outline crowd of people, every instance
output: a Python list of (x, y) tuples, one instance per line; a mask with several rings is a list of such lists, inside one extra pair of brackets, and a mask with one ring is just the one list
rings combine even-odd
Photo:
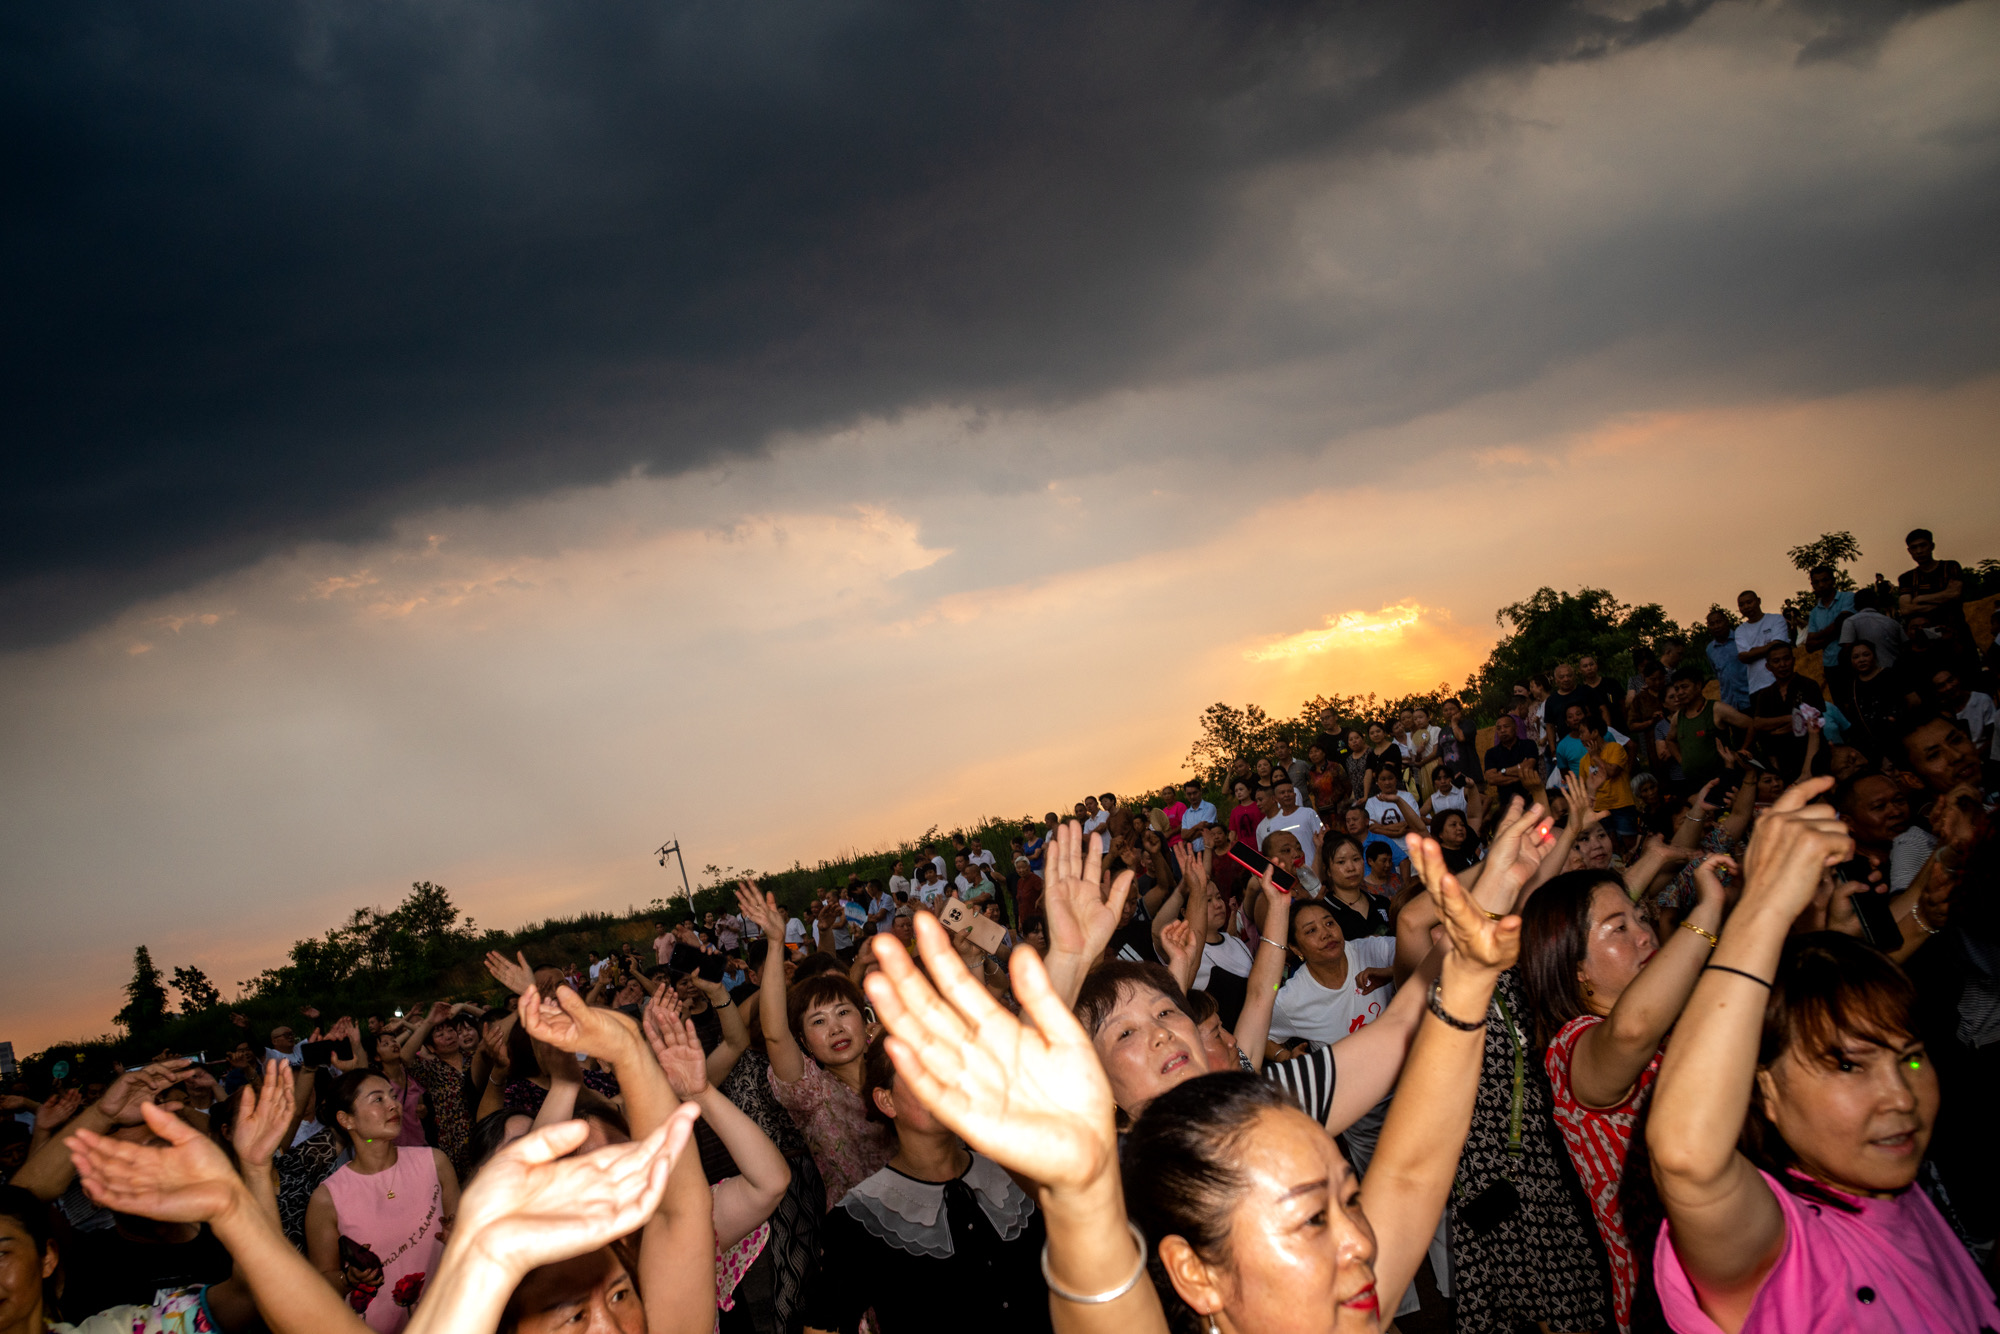
[(0, 1331), (620, 1331), (1350, 1331), (1424, 1322), (1465, 1331), (1995, 1330), (1996, 1156), (1982, 1132), (2000, 1046), (2000, 848), (1993, 834), (1993, 680), (1963, 619), (1963, 581), (1919, 531), (1895, 601), (1814, 571), (1815, 607), (1794, 625), (1746, 591), (1697, 652), (1672, 638), (1637, 646), (1622, 688), (1589, 656), (1522, 680), (1487, 733), (1458, 700), (1369, 720), (1322, 715), (1318, 733), (1136, 801), (1093, 795), (989, 848), (964, 835), (792, 906), (746, 882), (731, 906), (600, 958), (486, 958), (506, 1004), (442, 997), (403, 1013), (234, 1030), (219, 1061), (167, 1052), (100, 1085), (13, 1089), (0, 1198)]

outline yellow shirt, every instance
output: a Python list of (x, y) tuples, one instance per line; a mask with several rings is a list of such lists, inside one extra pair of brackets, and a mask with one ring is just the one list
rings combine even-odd
[(1625, 748), (1618, 743), (1607, 740), (1596, 758), (1587, 753), (1579, 763), (1580, 768), (1587, 765), (1593, 770), (1608, 764), (1618, 766), (1621, 770), (1617, 777), (1604, 782), (1597, 792), (1593, 808), (1602, 812), (1635, 806), (1636, 801), (1632, 790), (1630, 764)]

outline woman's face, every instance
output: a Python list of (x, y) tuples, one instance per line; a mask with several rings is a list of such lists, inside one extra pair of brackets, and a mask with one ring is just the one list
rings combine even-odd
[(448, 1057), (458, 1055), (464, 1033), (460, 1023), (455, 1019), (434, 1026), (431, 1032), (431, 1040), (432, 1048), (438, 1055)]
[(1380, 723), (1370, 723), (1368, 730), (1368, 739), (1371, 745), (1380, 746), (1387, 738), (1387, 734)]
[(1300, 904), (1293, 909), (1293, 944), (1295, 951), (1306, 963), (1333, 964), (1344, 958), (1346, 937), (1328, 909), (1318, 904)]
[(1871, 674), (1876, 668), (1876, 655), (1873, 647), (1865, 642), (1857, 642), (1851, 650), (1850, 663), (1854, 670), (1863, 675)]
[(1211, 893), (1208, 899), (1207, 926), (1211, 935), (1224, 929), (1228, 920), (1231, 904), (1219, 893)]
[(1163, 992), (1144, 984), (1121, 987), (1115, 1006), (1092, 1040), (1108, 1077), (1117, 1106), (1136, 1119), (1153, 1098), (1184, 1081), (1209, 1072), (1202, 1039), (1191, 1019)]
[(1653, 928), (1619, 886), (1603, 882), (1595, 887), (1589, 906), (1589, 925), (1585, 958), (1578, 970), (1579, 989), (1586, 989), (1586, 1005), (1595, 1013), (1608, 1013), (1621, 994), (1658, 950), (1658, 940)]
[(1045, 924), (1038, 921), (1026, 931), (1022, 939), (1038, 955), (1047, 955), (1047, 936)]
[(336, 1114), (340, 1124), (355, 1139), (393, 1141), (400, 1132), (402, 1119), (401, 1107), (388, 1081), (380, 1077), (370, 1077), (362, 1082), (356, 1097), (352, 1113), (340, 1112)]
[(1321, 767), (1327, 759), (1324, 749), (1317, 745), (1309, 746), (1307, 759), (1310, 765), (1315, 769)]
[(401, 1032), (386, 1030), (375, 1036), (375, 1054), (377, 1062), (400, 1061), (401, 1043)]
[(1299, 1110), (1265, 1111), (1245, 1135), (1236, 1166), (1248, 1184), (1229, 1220), (1227, 1258), (1214, 1265), (1198, 1265), (1208, 1283), (1204, 1292), (1184, 1283), (1184, 1266), (1170, 1261), (1169, 1270), (1181, 1295), (1197, 1306), (1213, 1306), (1217, 1296), (1232, 1328), (1278, 1334), (1371, 1334), (1381, 1328), (1381, 1310), (1375, 1284), (1376, 1241), (1362, 1206), (1358, 1181), (1331, 1137)]
[(1234, 800), (1238, 806), (1252, 803), (1252, 790), (1249, 784), (1238, 780), (1233, 786), (1232, 791)]
[(1394, 864), (1393, 855), (1387, 848), (1377, 845), (1372, 851), (1368, 861), (1369, 872), (1378, 882), (1385, 881), (1393, 874)]
[(1757, 776), (1755, 801), (1759, 805), (1767, 805), (1776, 801), (1783, 792), (1786, 785), (1781, 775), (1769, 772), (1759, 772)]
[(516, 1291), (510, 1305), (522, 1313), (516, 1329), (525, 1334), (645, 1334), (647, 1326), (643, 1304), (633, 1283), (611, 1250), (604, 1248), (560, 1263), (531, 1270)]
[(1580, 854), (1583, 868), (1594, 870), (1604, 870), (1609, 868), (1614, 850), (1613, 840), (1606, 826), (1600, 823), (1588, 828), (1578, 841), (1577, 850)]
[(1358, 752), (1365, 744), (1362, 734), (1357, 730), (1349, 730), (1346, 736), (1347, 745), (1351, 752)]
[(1462, 815), (1452, 811), (1441, 823), (1437, 840), (1443, 847), (1454, 850), (1462, 848), (1469, 836), (1469, 831)]
[(1911, 1184), (1926, 1150), (1939, 1106), (1938, 1080), (1920, 1040), (1898, 1035), (1889, 1047), (1859, 1036), (1842, 1035), (1832, 1052), (1809, 1052), (1792, 1043), (1757, 1080), (1765, 1111), (1807, 1171), (1816, 1178), (1853, 1193), (1897, 1192)]
[(1259, 758), (1256, 763), (1255, 771), (1258, 778), (1261, 782), (1268, 782), (1272, 774), (1272, 766), (1270, 760), (1266, 758)]
[(1876, 775), (1857, 780), (1844, 818), (1858, 841), (1871, 844), (1888, 844), (1909, 828), (1911, 821), (1908, 799), (1900, 785), (1887, 777)]
[[(0, 1328), (28, 1328), (31, 1314), (42, 1307), (43, 1279), (53, 1274), (56, 1264), (57, 1251), (53, 1246), (38, 1254), (33, 1237), (18, 1219), (0, 1216)], [(31, 1326), (38, 1334), (44, 1325), (38, 1320)]]
[(1197, 1026), (1208, 1071), (1215, 1072), (1239, 1069), (1238, 1048), (1232, 1034), (1222, 1027), (1219, 1015), (1212, 1015)]
[(822, 1067), (831, 1068), (847, 1064), (864, 1056), (867, 1048), (864, 1017), (851, 1001), (843, 999), (815, 1005), (804, 1013), (801, 1024), (804, 1045), (809, 1053)]

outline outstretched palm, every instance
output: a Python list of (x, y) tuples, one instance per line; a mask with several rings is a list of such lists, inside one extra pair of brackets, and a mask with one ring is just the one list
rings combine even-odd
[(1059, 824), (1054, 843), (1047, 850), (1043, 908), (1051, 952), (1090, 959), (1102, 952), (1116, 930), (1134, 875), (1129, 869), (1117, 875), (1107, 895), (1102, 886), (1102, 869), (1095, 836), (1085, 835), (1079, 822)]
[(1497, 918), (1474, 902), (1445, 865), (1442, 847), (1436, 840), (1412, 834), (1406, 844), (1411, 860), (1437, 907), (1441, 922), (1453, 952), (1475, 967), (1500, 971), (1512, 966), (1518, 957), (1522, 919), (1517, 915), (1505, 915)]
[(230, 1202), (236, 1175), (218, 1145), (157, 1105), (147, 1102), (139, 1105), (143, 1120), (166, 1145), (139, 1144), (78, 1129), (67, 1144), (85, 1191), (91, 1199), (106, 1209), (169, 1222), (206, 1222), (220, 1215)]
[(516, 1274), (583, 1254), (638, 1230), (653, 1214), (663, 1197), (672, 1165), (686, 1144), (696, 1110), (687, 1105), (644, 1139), (574, 1155), (589, 1132), (582, 1121), (567, 1121), (533, 1132), (503, 1149), (487, 1163), (461, 1199), (453, 1239)]
[(488, 972), (507, 989), (518, 996), (534, 984), (534, 971), (527, 963), (524, 953), (517, 953), (516, 960), (510, 960), (497, 951), (489, 951), (484, 960)]
[(1013, 989), (1035, 1027), (1028, 1027), (999, 1006), (959, 962), (943, 927), (924, 914), (914, 922), (919, 950), (937, 986), (934, 990), (894, 938), (877, 936), (875, 949), (883, 967), (866, 980), (867, 991), (890, 1034), (888, 1050), (899, 1072), (926, 1107), (972, 1147), (1015, 1172), (1051, 1186), (1077, 1186), (1095, 1179), (1116, 1157), (1116, 1139), (1111, 1091), (1091, 1042), (1053, 991), (1039, 959), (1028, 949), (1013, 953)]
[(248, 1085), (243, 1088), (241, 1106), (231, 1133), (232, 1144), (242, 1162), (261, 1165), (270, 1163), (291, 1121), (295, 1102), (295, 1092), (291, 1067), (286, 1062), (267, 1060), (260, 1091)]
[(737, 892), (739, 911), (746, 921), (756, 924), (769, 940), (782, 942), (787, 924), (786, 916), (773, 895), (760, 891), (755, 881), (740, 882)]
[(1535, 873), (1554, 839), (1542, 822), (1546, 809), (1538, 803), (1522, 809), (1519, 798), (1515, 798), (1506, 822), (1494, 838), (1474, 891), (1479, 904), (1489, 911), (1508, 912), (1516, 905), (1522, 888)]

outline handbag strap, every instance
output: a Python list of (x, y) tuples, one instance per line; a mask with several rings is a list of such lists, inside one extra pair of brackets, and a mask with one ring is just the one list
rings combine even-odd
[(1525, 1063), (1525, 1043), (1503, 994), (1496, 989), (1493, 999), (1506, 1022), (1506, 1030), (1513, 1049), (1513, 1063), (1509, 1134), (1506, 1152), (1510, 1159), (1521, 1159), (1525, 1153), (1523, 1142), (1523, 1114)]

